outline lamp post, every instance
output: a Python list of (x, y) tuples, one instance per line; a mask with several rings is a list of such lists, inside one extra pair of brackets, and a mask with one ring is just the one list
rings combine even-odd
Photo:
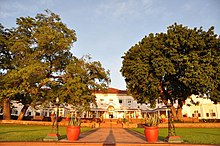
[(55, 131), (57, 136), (59, 136), (58, 122), (59, 108), (59, 98), (57, 96), (56, 101), (56, 126)]
[(182, 143), (183, 141), (180, 137), (176, 135), (175, 129), (173, 121), (173, 115), (171, 111), (172, 103), (171, 105), (170, 100), (168, 100), (167, 109), (168, 107), (168, 136), (166, 137), (166, 141), (170, 143)]
[(42, 140), (47, 141), (58, 141), (60, 138), (58, 127), (58, 120), (59, 106), (59, 99), (57, 96), (56, 101), (55, 105), (56, 107), (55, 118), (54, 115), (51, 115), (52, 127), (52, 129), (51, 132)]

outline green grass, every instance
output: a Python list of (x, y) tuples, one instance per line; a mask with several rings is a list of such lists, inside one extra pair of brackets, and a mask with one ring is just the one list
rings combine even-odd
[[(181, 137), (184, 141), (184, 142), (194, 144), (220, 144), (220, 128), (176, 128), (176, 134)], [(160, 128), (159, 131), (159, 140), (163, 140), (167, 137), (168, 133), (168, 132), (167, 128)], [(144, 128), (133, 128), (132, 130), (136, 131), (140, 133), (144, 134)]]
[[(44, 126), (26, 125), (16, 125), (0, 124), (0, 141), (42, 141), (47, 135), (47, 134), (51, 132), (51, 126)], [(61, 137), (62, 138), (66, 138), (66, 127), (59, 127), (59, 133)], [(92, 128), (81, 128), (81, 132), (84, 132), (89, 130)]]

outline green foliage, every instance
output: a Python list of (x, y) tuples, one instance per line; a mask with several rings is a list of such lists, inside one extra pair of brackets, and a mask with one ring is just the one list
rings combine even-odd
[(153, 114), (148, 114), (147, 118), (145, 120), (145, 125), (149, 127), (154, 127), (159, 125), (160, 121), (160, 119), (157, 113), (151, 113)]
[(81, 124), (81, 119), (80, 118), (76, 116), (75, 118), (75, 116), (71, 116), (70, 120), (68, 124), (70, 126), (80, 126)]
[(191, 29), (182, 25), (175, 24), (168, 27), (167, 32), (165, 33), (150, 34), (146, 36), (138, 43), (130, 48), (123, 57), (121, 72), (124, 77), (129, 91), (138, 102), (144, 103), (149, 102), (153, 106), (159, 97), (160, 97), (166, 105), (169, 98), (172, 105), (177, 99), (180, 107), (185, 99), (192, 94), (198, 94), (202, 95), (206, 94), (209, 98), (215, 102), (219, 102), (220, 100), (219, 96), (220, 90), (220, 73), (219, 75), (220, 66), (218, 62), (220, 62), (220, 39), (214, 32), (214, 27), (212, 27), (207, 31), (205, 31), (201, 28), (195, 28)]
[(3, 97), (16, 100), (27, 106), (33, 106), (44, 103), (53, 103), (58, 96), (62, 102), (71, 104), (75, 107), (83, 106), (88, 110), (89, 105), (91, 102), (95, 102), (95, 98), (92, 94), (92, 90), (98, 90), (106, 88), (110, 82), (109, 75), (109, 71), (106, 71), (98, 61), (91, 62), (89, 57), (83, 57), (80, 59), (74, 57), (70, 50), (73, 44), (76, 40), (76, 35), (74, 30), (70, 29), (63, 23), (58, 15), (46, 9), (46, 14), (37, 14), (35, 18), (29, 17), (21, 17), (16, 20), (17, 27), (7, 32), (1, 25), (0, 28), (0, 44), (1, 50), (0, 54), (1, 56), (0, 61), (1, 65), (0, 72), (0, 97)]

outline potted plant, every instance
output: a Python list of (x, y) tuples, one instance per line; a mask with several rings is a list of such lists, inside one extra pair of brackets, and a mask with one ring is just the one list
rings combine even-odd
[(65, 120), (68, 121), (72, 120), (71, 119), (71, 114), (68, 112), (66, 115), (66, 116)]
[(146, 139), (148, 142), (153, 143), (157, 142), (158, 138), (159, 130), (158, 131), (158, 126), (160, 122), (160, 119), (157, 113), (151, 113), (153, 114), (148, 114), (147, 118), (146, 118), (144, 126), (145, 130), (144, 131)]
[(71, 117), (67, 127), (66, 130), (67, 139), (71, 141), (75, 141), (78, 140), (80, 133), (81, 118), (76, 116), (78, 115), (77, 114), (73, 115), (73, 113), (71, 113)]

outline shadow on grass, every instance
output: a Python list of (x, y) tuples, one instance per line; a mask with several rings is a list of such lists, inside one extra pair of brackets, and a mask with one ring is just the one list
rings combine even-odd
[(158, 136), (158, 140), (161, 141), (165, 141), (166, 137), (162, 136)]

